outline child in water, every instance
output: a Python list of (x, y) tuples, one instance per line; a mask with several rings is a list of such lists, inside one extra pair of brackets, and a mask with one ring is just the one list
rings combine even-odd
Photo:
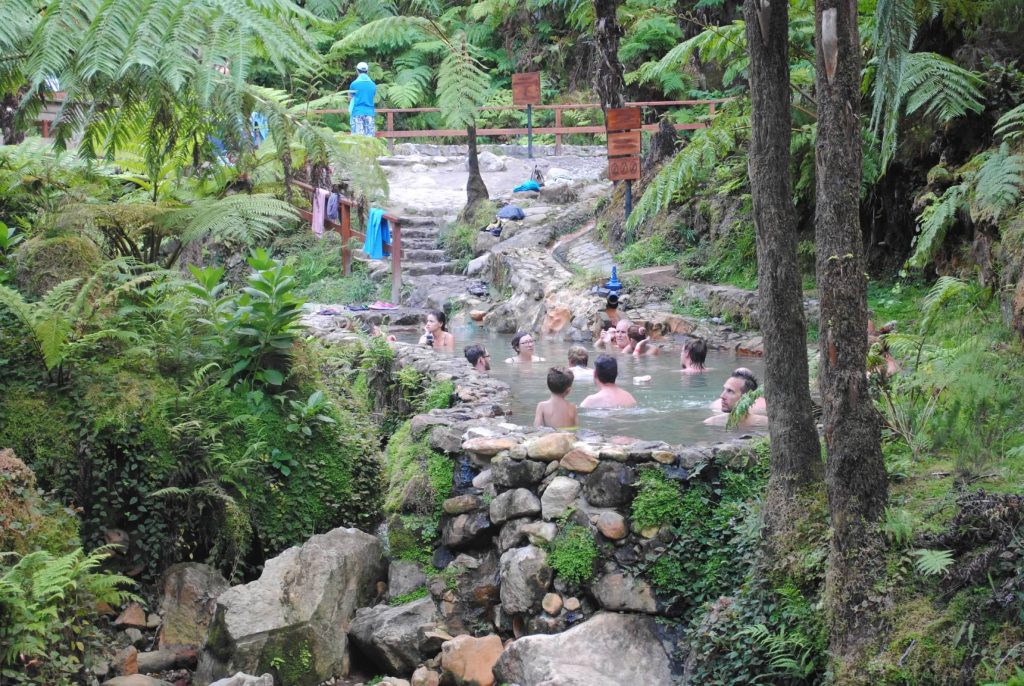
[(536, 407), (534, 426), (546, 426), (554, 428), (562, 428), (575, 427), (577, 423), (577, 407), (565, 400), (571, 390), (574, 379), (573, 373), (565, 368), (557, 367), (551, 367), (547, 376), (547, 384), (552, 396), (548, 400), (539, 402)]

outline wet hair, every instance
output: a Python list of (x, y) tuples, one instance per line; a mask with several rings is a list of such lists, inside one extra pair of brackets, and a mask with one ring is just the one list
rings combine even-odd
[(644, 340), (646, 337), (642, 334), (640, 332), (641, 327), (633, 325), (635, 326), (630, 326), (627, 330), (627, 334), (630, 339), (638, 342)]
[(684, 347), (684, 351), (691, 361), (699, 365), (703, 366), (706, 358), (707, 350), (707, 344), (702, 338), (696, 338), (687, 342)]
[(473, 344), (465, 347), (464, 354), (467, 360), (472, 366), (476, 366), (479, 360), (487, 355), (485, 348), (481, 345), (477, 344)]
[(553, 367), (549, 369), (547, 376), (547, 387), (553, 394), (562, 395), (572, 386), (574, 380), (574, 376), (571, 371), (562, 367)]
[(438, 322), (440, 324), (441, 330), (447, 332), (447, 317), (443, 311), (437, 310), (428, 311), (428, 316), (433, 316)]
[(585, 348), (577, 345), (569, 348), (568, 353), (568, 360), (570, 364), (574, 366), (579, 365), (586, 367), (589, 360), (589, 354)]
[(515, 334), (511, 340), (511, 346), (517, 354), (520, 350), (520, 343), (521, 339), (532, 334), (530, 333), (531, 332), (521, 331)]
[(616, 358), (606, 354), (600, 354), (595, 361), (595, 374), (598, 381), (607, 384), (611, 384), (615, 382), (618, 372)]
[(743, 368), (736, 368), (729, 377), (741, 379), (743, 382), (742, 394), (758, 389), (758, 382), (756, 377), (749, 369)]
[(610, 320), (606, 320), (601, 323), (601, 330), (603, 331), (615, 328), (615, 324), (613, 324)]

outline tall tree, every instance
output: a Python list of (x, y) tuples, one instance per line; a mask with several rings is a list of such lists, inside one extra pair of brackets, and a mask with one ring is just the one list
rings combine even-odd
[(822, 480), (823, 470), (818, 439), (812, 418), (806, 354), (806, 328), (798, 266), (796, 225), (789, 171), (791, 123), (788, 48), (788, 3), (746, 0), (744, 11), (748, 49), (750, 56), (751, 135), (748, 162), (757, 239), (759, 319), (764, 338), (765, 368), (765, 389), (771, 441), (771, 469), (767, 511), (769, 533), (782, 536), (791, 510), (790, 501), (801, 487)]
[(618, 56), (620, 40), (623, 34), (622, 29), (617, 20), (617, 10), (621, 0), (594, 0), (595, 19), (594, 26), (594, 40), (597, 51), (597, 62), (594, 85), (603, 110), (624, 107), (624, 94), (625, 85), (622, 66)]
[(861, 153), (860, 90), (861, 60), (855, 3), (850, 0), (817, 0), (815, 4), (816, 86), (818, 125), (816, 149), (816, 270), (821, 309), (820, 335), (821, 361), (819, 371), (827, 459), (826, 478), (832, 533), (826, 584), (827, 607), (830, 615), (830, 643), (837, 683), (864, 683), (862, 658), (874, 635), (871, 588), (880, 575), (882, 543), (878, 526), (887, 499), (887, 481), (881, 453), (879, 421), (868, 393), (866, 370), (867, 336), (866, 276), (859, 216)]

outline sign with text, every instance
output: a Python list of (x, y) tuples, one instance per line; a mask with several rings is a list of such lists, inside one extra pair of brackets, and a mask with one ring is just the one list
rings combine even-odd
[(619, 157), (619, 158), (608, 158), (608, 179), (612, 181), (627, 180), (638, 180), (640, 177), (640, 157)]
[(607, 154), (609, 157), (628, 156), (639, 156), (641, 152), (641, 132), (638, 130), (634, 131), (628, 131), (608, 133), (607, 138)]
[[(623, 180), (627, 181), (638, 180), (640, 176), (641, 130), (642, 126), (641, 110), (635, 107), (608, 109), (606, 115), (608, 178), (613, 181)], [(629, 204), (629, 187), (627, 183), (627, 213)]]
[(610, 132), (618, 131), (639, 130), (641, 127), (641, 112), (640, 108), (634, 107), (622, 108), (608, 109), (606, 116), (606, 130)]
[(512, 86), (513, 104), (517, 106), (528, 105), (537, 105), (541, 104), (541, 85), (540, 72), (529, 72), (527, 73), (517, 73), (512, 75)]

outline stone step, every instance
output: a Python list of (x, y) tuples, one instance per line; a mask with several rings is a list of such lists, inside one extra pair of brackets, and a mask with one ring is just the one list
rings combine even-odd
[(407, 260), (411, 262), (434, 262), (445, 261), (445, 251), (441, 249), (428, 249), (408, 248), (403, 251), (403, 260)]
[(402, 242), (403, 250), (430, 250), (437, 249), (439, 242), (435, 239), (406, 239), (403, 235)]
[(409, 215), (399, 214), (398, 217), (401, 227), (438, 227), (446, 223), (444, 217), (424, 215)]
[(410, 276), (439, 275), (445, 273), (450, 269), (453, 263), (449, 261), (441, 262), (409, 262), (403, 261), (401, 265), (402, 273)]
[(425, 228), (412, 228), (408, 229), (402, 228), (401, 233), (403, 239), (436, 239), (441, 231), (437, 227), (431, 229)]

